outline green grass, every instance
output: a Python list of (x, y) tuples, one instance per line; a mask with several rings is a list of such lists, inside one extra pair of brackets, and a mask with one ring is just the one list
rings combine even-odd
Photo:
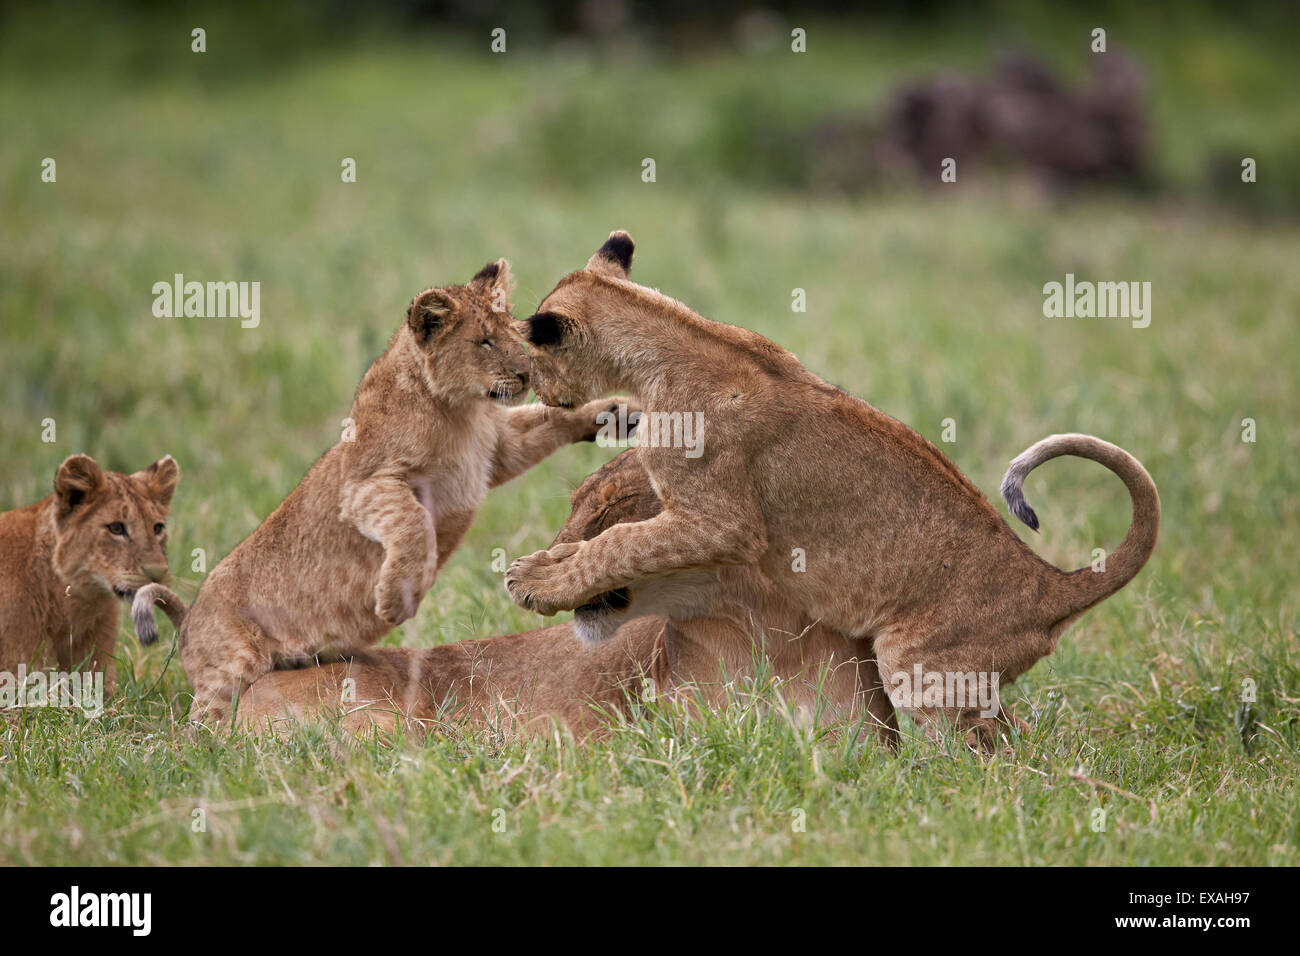
[[(628, 228), (639, 243), (634, 275), (717, 319), (750, 326), (794, 350), (808, 366), (939, 442), (944, 418), (956, 420), (957, 441), (940, 447), (990, 495), (1012, 455), (1052, 431), (1090, 431), (1133, 451), (1156, 478), (1165, 513), (1158, 551), (1135, 583), (1084, 618), (1013, 691), (1013, 708), (1036, 728), (1009, 753), (986, 760), (909, 739), (899, 755), (798, 729), (741, 683), (727, 711), (689, 723), (663, 706), (640, 712), (605, 743), (579, 747), (562, 736), (534, 745), (471, 732), (352, 745), (327, 726), (282, 741), (219, 738), (185, 729), (188, 684), (165, 646), (143, 652), (122, 620), (122, 691), (99, 720), (43, 709), (7, 715), (0, 731), (0, 863), (809, 863), (1298, 864), (1300, 706), (1294, 571), (1300, 564), (1300, 406), (1293, 381), (1300, 348), (1300, 227), (1199, 194), (1199, 158), (1232, 135), (1273, 156), (1299, 141), (1294, 64), (1264, 31), (1133, 23), (1127, 45), (1150, 62), (1162, 192), (1145, 200), (1103, 195), (1058, 206), (993, 183), (856, 196), (807, 194), (775, 180), (745, 144), (759, 120), (798, 123), (878, 100), (894, 81), (945, 62), (978, 69), (993, 53), (972, 28), (833, 31), (807, 58), (717, 50), (670, 62), (619, 51), (561, 52), (519, 36), (506, 57), (490, 58), (478, 38), (367, 39), (314, 56), (226, 55), (246, 27), (211, 30), (207, 58), (152, 49), (169, 31), (81, 25), (95, 50), (50, 52), (49, 23), (12, 23), (0, 41), (0, 179), (6, 195), (0, 278), (0, 510), (42, 498), (64, 456), (85, 450), (110, 468), (132, 470), (171, 452), (183, 470), (171, 521), (173, 570), (192, 581), (191, 551), (203, 548), (209, 569), (270, 512), (338, 432), (357, 382), (421, 287), (464, 279), (489, 259), (508, 256), (517, 275), (516, 314), (528, 314), (561, 274), (581, 265), (612, 227)], [(609, 453), (572, 447), (493, 495), (417, 617), (387, 640), (412, 647), (539, 626), (508, 600), (490, 556), (545, 547), (568, 513), (567, 493)], [(1044, 523), (1034, 547), (1065, 567), (1121, 540), (1129, 515), (1123, 487), (1098, 467), (1066, 458), (1035, 472), (1026, 491)], [(1041, 286), (1064, 275), (1152, 282), (1153, 322), (1143, 331), (1116, 320), (1043, 318)], [(218, 319), (153, 319), (151, 285), (174, 274), (262, 282), (261, 328)], [(1062, 31), (1026, 16), (1015, 30), (1082, 69)], [(339, 182), (342, 157), (358, 159), (359, 182)], [(58, 161), (57, 184), (38, 181), (43, 156)], [(658, 183), (640, 182), (642, 157), (657, 158)], [(807, 290), (808, 313), (790, 312), (792, 288)], [(1245, 678), (1259, 687), (1253, 709), (1239, 703)], [(1257, 421), (1258, 442), (1239, 440), (1244, 417)], [(57, 443), (41, 443), (44, 418), (57, 420)], [(1091, 829), (1096, 807), (1108, 811), (1105, 833)]]

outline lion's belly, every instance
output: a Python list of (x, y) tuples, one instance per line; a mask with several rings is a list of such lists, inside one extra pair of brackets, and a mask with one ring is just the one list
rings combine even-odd
[(477, 514), (475, 510), (466, 510), (443, 515), (438, 522), (437, 539), (437, 566), (440, 571), (452, 554), (457, 550)]
[(290, 548), (276, 555), (277, 571), (255, 579), (241, 608), (242, 614), (276, 644), (276, 655), (288, 659), (309, 657), (326, 648), (363, 647), (379, 639), (390, 628), (374, 613), (374, 592), (383, 560), (383, 546), (365, 537), (344, 522), (338, 521), (294, 542)]
[(944, 539), (927, 533), (907, 519), (894, 522), (866, 507), (856, 515), (841, 513), (815, 516), (811, 521), (789, 523), (769, 532), (769, 547), (760, 565), (769, 579), (812, 618), (848, 636), (865, 637), (916, 612), (919, 603), (944, 588), (944, 578), (952, 576), (956, 563)]
[(791, 559), (784, 550), (785, 557), (769, 552), (770, 558), (760, 563), (764, 573), (783, 594), (814, 620), (839, 633), (853, 637), (868, 637), (879, 627), (890, 622), (900, 609), (897, 592), (887, 573), (854, 566), (848, 555), (837, 553), (808, 553), (803, 570), (797, 570), (797, 559)]
[(472, 522), (488, 490), (490, 462), (485, 459), (468, 459), (437, 475), (413, 481), (412, 486), (417, 499), (428, 514), (426, 526), (432, 530), (436, 547), (436, 566), (440, 570), (459, 546)]

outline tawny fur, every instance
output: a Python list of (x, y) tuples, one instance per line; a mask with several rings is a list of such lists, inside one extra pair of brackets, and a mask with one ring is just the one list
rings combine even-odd
[[(391, 729), (399, 720), (418, 727), (435, 727), (462, 718), (481, 726), (536, 732), (546, 731), (554, 720), (581, 736), (604, 731), (607, 714), (624, 712), (629, 702), (653, 689), (658, 694), (683, 696), (689, 705), (717, 706), (726, 697), (726, 682), (754, 675), (756, 663), (777, 679), (792, 712), (812, 722), (858, 724), (892, 744), (895, 732), (892, 709), (866, 645), (810, 624), (751, 569), (731, 569), (690, 582), (677, 581), (661, 593), (644, 581), (629, 587), (625, 611), (613, 612), (615, 633), (596, 647), (584, 647), (571, 623), (525, 633), (464, 641), (425, 650), (376, 649), (349, 662), (269, 674), (253, 684), (239, 704), (235, 724), (256, 730), (336, 714), (350, 730)], [(572, 495), (572, 512), (556, 541), (585, 540), (620, 522), (647, 520), (662, 508), (633, 452), (625, 452), (588, 477)], [(607, 612), (592, 609), (576, 629), (591, 627)], [(669, 618), (652, 615), (651, 606), (662, 608)], [(345, 701), (343, 679), (353, 678)], [(755, 661), (755, 634), (762, 660)]]
[(489, 488), (510, 480), (567, 443), (595, 439), (598, 414), (617, 406), (604, 402), (565, 412), (536, 405), (507, 409), (528, 393), (529, 360), (511, 325), (508, 264), (501, 260), (486, 267), (466, 285), (429, 289), (416, 298), (385, 353), (372, 364), (359, 385), (351, 411), (352, 428), (322, 456), (283, 503), (211, 572), (181, 626), (181, 661), (195, 693), (195, 719), (223, 719), (234, 697), (271, 669), (351, 654), (369, 645), (412, 615), (466, 532)]
[[(665, 507), (650, 520), (615, 526), (588, 542), (565, 544), (516, 560), (505, 583), (516, 603), (544, 614), (584, 605), (598, 595), (662, 573), (756, 564), (783, 595), (811, 618), (840, 633), (871, 641), (886, 687), (914, 673), (997, 673), (1003, 687), (1053, 650), (1062, 632), (1079, 615), (1130, 581), (1155, 548), (1160, 508), (1155, 486), (1142, 466), (1123, 450), (1088, 435), (1053, 436), (1020, 457), (1010, 479), (1014, 491), (1030, 466), (1067, 453), (1099, 461), (1124, 479), (1132, 497), (1133, 521), (1127, 536), (1100, 571), (1062, 572), (1041, 559), (1015, 535), (990, 502), (936, 447), (906, 426), (808, 372), (792, 354), (751, 331), (704, 319), (680, 303), (628, 280), (633, 245), (626, 233), (615, 232), (581, 271), (566, 276), (523, 327), (534, 346), (534, 388), (543, 402), (567, 407), (603, 390), (625, 392), (640, 400), (646, 413), (703, 413), (703, 455), (641, 443), (637, 453)], [(932, 725), (937, 718), (975, 732), (985, 747), (997, 737), (996, 723), (971, 708), (907, 708)]]
[[(796, 713), (834, 723), (861, 723), (892, 744), (896, 726), (892, 707), (882, 688), (869, 640), (844, 637), (810, 618), (772, 586), (756, 566), (731, 566), (674, 572), (638, 579), (616, 592), (599, 595), (575, 611), (574, 629), (586, 647), (600, 647), (609, 635), (618, 634), (648, 617), (664, 619), (666, 694), (688, 687), (687, 697), (715, 707), (725, 700), (726, 682), (762, 671), (782, 680), (782, 694)], [(661, 513), (664, 508), (634, 450), (623, 452), (585, 480), (571, 497), (572, 513), (551, 547), (589, 540), (615, 524), (646, 521)]]
[(66, 458), (56, 473), (53, 493), (38, 503), (0, 514), (0, 670), (12, 672), (22, 665), (104, 673), (105, 693), (112, 692), (116, 676), (114, 655), (122, 599), (129, 599), (143, 583), (167, 578), (166, 520), (180, 470), (169, 455), (133, 475), (105, 471), (86, 454)]
[(582, 655), (571, 625), (563, 624), (522, 633), (452, 643), (425, 649), (371, 648), (348, 660), (294, 670), (275, 671), (254, 682), (240, 699), (231, 723), (245, 730), (281, 732), (314, 720), (341, 718), (343, 727), (353, 732), (391, 731), (400, 724), (410, 731), (425, 732), (454, 725), (491, 728), (509, 734), (545, 734), (555, 722), (582, 738), (605, 731), (608, 715), (622, 712), (662, 667), (662, 621), (647, 619), (631, 627), (593, 654)]

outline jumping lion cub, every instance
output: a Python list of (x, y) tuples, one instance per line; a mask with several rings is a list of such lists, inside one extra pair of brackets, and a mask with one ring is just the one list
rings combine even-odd
[(180, 656), (195, 693), (196, 715), (224, 719), (234, 698), (263, 673), (368, 646), (413, 614), (468, 528), (488, 489), (515, 477), (564, 444), (595, 439), (598, 413), (611, 409), (610, 402), (596, 402), (576, 410), (557, 410), (538, 405), (506, 409), (524, 398), (529, 388), (529, 358), (511, 326), (508, 263), (500, 260), (483, 268), (467, 285), (429, 289), (417, 296), (385, 353), (370, 367), (358, 388), (350, 416), (354, 429), (323, 455), (281, 505), (209, 575), (181, 626)]
[(119, 619), (118, 599), (129, 599), (142, 584), (167, 578), (166, 520), (180, 470), (170, 455), (131, 475), (105, 471), (88, 455), (67, 457), (56, 473), (53, 493), (38, 503), (0, 514), (0, 670), (14, 672), (20, 665), (57, 663), (62, 671), (104, 672), (105, 691), (110, 693), (115, 681), (114, 653)]
[[(1161, 512), (1156, 488), (1141, 463), (1115, 445), (1087, 435), (1056, 435), (1039, 442), (1013, 461), (1001, 490), (1012, 512), (1034, 529), (1038, 523), (1021, 490), (1030, 470), (1059, 455), (1073, 455), (1097, 461), (1121, 477), (1131, 494), (1134, 521), (1102, 570), (1060, 571), (1020, 541), (989, 501), (936, 447), (900, 422), (815, 376), (785, 350), (754, 332), (705, 319), (677, 301), (628, 280), (634, 244), (626, 233), (614, 232), (585, 267), (561, 280), (525, 325), (534, 350), (534, 387), (542, 402), (567, 407), (595, 392), (626, 391), (644, 404), (637, 454), (665, 506), (653, 519), (613, 526), (587, 542), (565, 544), (516, 560), (507, 573), (506, 586), (517, 603), (546, 615), (584, 605), (598, 595), (665, 572), (754, 563), (784, 595), (814, 620), (848, 637), (869, 639), (895, 704), (930, 722), (939, 716), (975, 732), (986, 747), (997, 738), (996, 708), (974, 707), (955, 697), (966, 689), (981, 702), (1053, 650), (1064, 628), (1137, 575), (1155, 546)], [(655, 426), (674, 415), (704, 423), (689, 456)], [(954, 698), (929, 696), (936, 674)]]

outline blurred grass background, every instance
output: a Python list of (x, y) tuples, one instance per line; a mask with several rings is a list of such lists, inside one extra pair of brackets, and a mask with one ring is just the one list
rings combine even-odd
[[(422, 287), (465, 280), (486, 261), (505, 255), (516, 273), (515, 314), (527, 315), (561, 275), (581, 265), (612, 228), (627, 228), (639, 244), (633, 276), (720, 320), (748, 326), (793, 349), (809, 367), (929, 436), (991, 496), (1010, 457), (1052, 431), (1089, 431), (1131, 450), (1155, 477), (1165, 510), (1160, 545), (1132, 586), (1088, 615), (1020, 685), (1026, 709), (1056, 731), (1008, 763), (1015, 780), (1037, 787), (1034, 767), (1106, 763), (1122, 787), (1173, 802), (1172, 825), (1143, 824), (1084, 853), (1067, 839), (1080, 794), (1048, 788), (1036, 845), (984, 846), (980, 821), (930, 820), (930, 850), (911, 845), (907, 825), (871, 831), (876, 861), (1296, 862), (1295, 754), (1300, 686), (1295, 661), (1300, 409), (1294, 389), (1300, 297), (1300, 105), (1293, 8), (1210, 4), (1065, 8), (1009, 3), (915, 15), (891, 5), (870, 18), (719, 7), (708, 22), (629, 7), (620, 23), (505, 4), (476, 15), (389, 4), (366, 12), (295, 5), (184, 10), (151, 4), (6, 8), (0, 38), (0, 178), (5, 196), (0, 252), (0, 510), (43, 498), (61, 459), (79, 451), (127, 472), (170, 452), (183, 470), (170, 524), (173, 570), (192, 581), (191, 549), (204, 548), (209, 569), (270, 512), (338, 433), (356, 384)], [(1151, 125), (1150, 174), (1139, 189), (1052, 192), (1015, 173), (964, 177), (944, 187), (892, 182), (832, 189), (809, 178), (817, 157), (808, 132), (825, 117), (877, 114), (897, 83), (949, 68), (983, 75), (1004, 48), (1028, 49), (1072, 81), (1087, 73), (1089, 32), (1096, 25), (1144, 67)], [(0, 828), (17, 835), (0, 862), (361, 861), (384, 842), (347, 809), (324, 845), (279, 819), (274, 850), (249, 809), (224, 844), (106, 837), (161, 799), (185, 802), (199, 778), (212, 801), (256, 800), (269, 783), (234, 773), (219, 746), (157, 739), (184, 712), (186, 684), (175, 663), (150, 697), (167, 651), (141, 652), (123, 622), (120, 657), (135, 677), (107, 721), (30, 712), (0, 752)], [(568, 513), (568, 492), (610, 452), (572, 447), (490, 497), (474, 528), (416, 617), (387, 640), (414, 646), (539, 626), (509, 601), (490, 560), (545, 547)], [(789, 840), (753, 841), (714, 819), (767, 805), (762, 772), (734, 788), (705, 772), (677, 831), (619, 850), (617, 837), (569, 845), (557, 859), (785, 861), (801, 858)], [(1100, 468), (1067, 458), (1037, 471), (1026, 489), (1045, 526), (1034, 547), (1060, 566), (1080, 566), (1121, 539), (1130, 516), (1124, 489)], [(1082, 279), (1151, 281), (1152, 326), (1135, 331), (1124, 320), (1043, 318), (1041, 286), (1070, 272)], [(154, 319), (152, 285), (177, 273), (194, 280), (260, 281), (262, 325), (246, 331), (235, 319)], [(852, 781), (903, 775), (918, 806), (948, 799), (923, 746), (908, 760), (854, 753), (829, 806), (857, 822), (874, 799)], [(563, 824), (523, 793), (521, 813), (561, 828), (526, 852), (480, 847), (434, 820), (410, 838), (460, 861), (541, 860), (582, 813)], [(500, 773), (528, 749), (464, 743), (424, 745), (433, 764), (446, 749)], [(390, 758), (377, 750), (334, 756), (333, 776), (385, 779)], [(248, 750), (309, 782), (327, 773), (308, 752)], [(600, 816), (651, 822), (614, 774)], [(862, 843), (828, 831), (815, 860), (861, 863)], [(649, 735), (628, 734), (609, 752), (646, 759)], [(96, 793), (102, 827), (64, 825)], [(992, 786), (980, 763), (963, 764), (961, 790)], [(600, 777), (595, 755), (544, 754)], [(1258, 160), (1259, 182), (1245, 185), (1234, 174), (1241, 155)], [(1214, 812), (1223, 816), (1195, 854), (1186, 845)], [(457, 798), (455, 774), (428, 790), (428, 800)], [(1245, 677), (1261, 687), (1253, 711), (1237, 701)], [(507, 28), (507, 53), (491, 55), (489, 29)], [(789, 52), (791, 27), (807, 29), (808, 53)], [(207, 53), (189, 52), (194, 26), (207, 29)], [(42, 158), (57, 160), (57, 183), (40, 182)], [(808, 313), (790, 312), (793, 288), (807, 290)], [(339, 181), (344, 157), (357, 160), (357, 183)], [(642, 158), (656, 159), (657, 182), (641, 182)], [(671, 776), (633, 787), (679, 792)], [(56, 419), (58, 442), (41, 442), (43, 419)], [(1258, 442), (1240, 441), (1245, 417), (1257, 421)], [(943, 419), (955, 419), (957, 442), (940, 443)], [(399, 793), (365, 796), (394, 811)], [(557, 807), (577, 798), (557, 780)]]

